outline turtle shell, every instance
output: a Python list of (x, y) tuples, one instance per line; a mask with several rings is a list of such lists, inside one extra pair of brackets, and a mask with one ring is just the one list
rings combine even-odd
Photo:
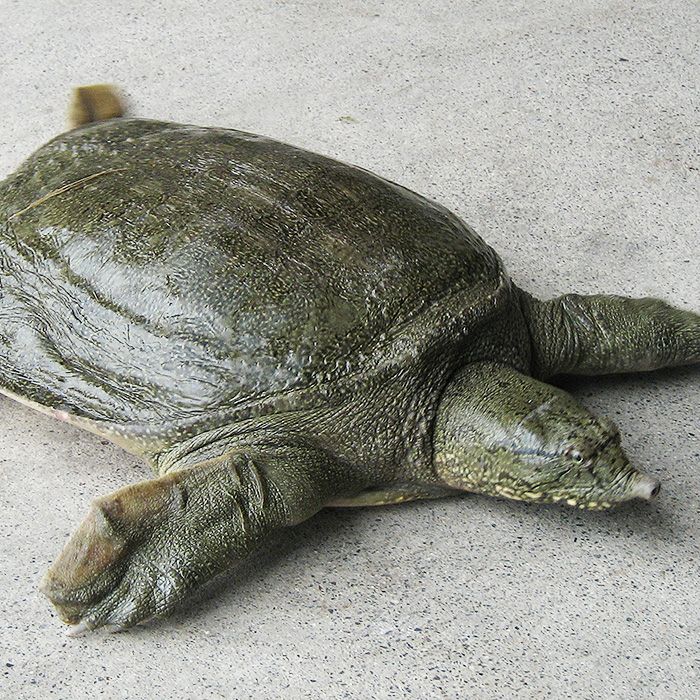
[(247, 417), (332, 400), (337, 387), (362, 384), (378, 373), (394, 372), (467, 335), (477, 310), (488, 308), (504, 280), (499, 258), (473, 231), (443, 207), (364, 170), (263, 137), (237, 131), (133, 119), (115, 119), (65, 133), (42, 147), (0, 186), (0, 388), (14, 396), (70, 415), (110, 423), (160, 426), (216, 415)]

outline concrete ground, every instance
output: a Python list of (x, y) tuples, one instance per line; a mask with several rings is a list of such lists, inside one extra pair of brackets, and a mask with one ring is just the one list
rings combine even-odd
[[(700, 698), (700, 371), (687, 369), (642, 376), (568, 381), (567, 386), (591, 408), (615, 418), (634, 463), (663, 480), (662, 497), (652, 505), (633, 504), (611, 513), (592, 513), (474, 497), (374, 509), (327, 511), (281, 536), (237, 571), (216, 581), (169, 619), (125, 634), (69, 639), (35, 584), (95, 497), (149, 475), (138, 461), (106, 443), (3, 399), (0, 409), (0, 698), (601, 698)], [(107, 80), (123, 86), (135, 115), (259, 132), (372, 169), (443, 203), (472, 224), (502, 254), (516, 282), (544, 297), (572, 290), (658, 296), (700, 309), (698, 113), (700, 10), (692, 0), (460, 1), (244, 2), (5, 0), (0, 5), (2, 115), (0, 173), (8, 173), (35, 148), (60, 131), (71, 86)]]

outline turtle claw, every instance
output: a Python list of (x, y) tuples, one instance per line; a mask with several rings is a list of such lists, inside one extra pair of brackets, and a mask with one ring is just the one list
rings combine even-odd
[(76, 638), (80, 637), (85, 636), (88, 632), (93, 631), (93, 627), (87, 622), (79, 622), (78, 624), (72, 625), (65, 631), (65, 636), (72, 638)]
[(94, 631), (101, 630), (109, 634), (115, 634), (124, 632), (128, 630), (130, 626), (116, 623), (106, 623), (102, 625), (94, 625), (90, 620), (84, 620), (76, 624), (70, 625), (65, 632), (65, 636), (72, 638), (77, 638), (85, 636), (89, 633)]
[[(42, 590), (53, 604), (62, 620), (70, 626), (65, 634), (70, 637), (79, 637), (99, 629), (109, 633), (117, 633), (125, 631), (136, 624), (152, 618), (157, 609), (169, 610), (177, 597), (159, 599), (155, 591), (161, 584), (149, 573), (149, 566), (141, 559), (144, 554), (137, 547), (119, 576), (115, 578), (109, 570), (105, 571), (103, 577), (98, 577), (83, 588), (70, 590), (42, 587)], [(103, 580), (109, 581), (111, 585), (105, 586)]]
[(187, 498), (181, 498), (185, 487), (179, 483), (188, 476), (181, 473), (132, 485), (97, 500), (40, 583), (40, 590), (50, 599), (64, 622), (70, 625), (69, 636), (80, 636), (86, 632), (102, 628), (109, 632), (121, 632), (141, 622), (170, 611), (197, 582), (197, 578), (188, 572), (189, 559), (196, 550), (187, 537), (188, 518), (193, 504), (186, 509)]
[[(166, 566), (165, 561), (155, 567), (156, 555), (147, 542), (133, 544), (124, 550), (120, 549), (117, 561), (100, 560), (99, 567), (91, 566), (89, 579), (79, 579), (74, 576), (58, 578), (52, 568), (42, 581), (41, 590), (50, 599), (62, 620), (70, 626), (66, 634), (71, 637), (77, 637), (98, 629), (111, 633), (121, 632), (141, 621), (153, 617), (158, 607), (169, 609), (173, 600), (159, 598), (158, 591), (161, 584), (152, 572)], [(70, 551), (75, 545), (72, 539), (65, 548)], [(78, 561), (76, 569), (82, 569)], [(65, 549), (60, 560), (65, 556)]]

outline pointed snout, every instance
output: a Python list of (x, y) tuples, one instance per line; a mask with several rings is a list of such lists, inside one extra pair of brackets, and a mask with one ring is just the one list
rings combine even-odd
[(639, 498), (648, 501), (650, 501), (656, 497), (660, 491), (661, 485), (659, 479), (640, 473), (636, 477), (635, 481), (629, 492), (629, 498)]

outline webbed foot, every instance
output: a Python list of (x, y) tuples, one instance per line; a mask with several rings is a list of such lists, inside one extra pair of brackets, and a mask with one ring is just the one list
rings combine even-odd
[(168, 611), (176, 604), (188, 587), (187, 574), (182, 567), (186, 535), (185, 531), (187, 516), (186, 487), (178, 482), (187, 480), (184, 472), (179, 479), (168, 477), (133, 485), (95, 501), (90, 511), (41, 582), (40, 587), (54, 605), (63, 621), (73, 626), (69, 632), (72, 637), (102, 626), (128, 627), (138, 622)]
[(270, 454), (238, 453), (127, 487), (95, 501), (93, 507), (42, 580), (40, 587), (54, 605), (63, 621), (73, 626), (68, 634), (75, 635), (102, 627), (120, 631), (152, 617), (166, 615), (192, 590), (252, 551), (275, 529), (304, 520), (322, 507), (329, 495), (315, 477), (315, 473), (329, 474), (330, 470), (322, 457), (310, 451), (288, 450)]

